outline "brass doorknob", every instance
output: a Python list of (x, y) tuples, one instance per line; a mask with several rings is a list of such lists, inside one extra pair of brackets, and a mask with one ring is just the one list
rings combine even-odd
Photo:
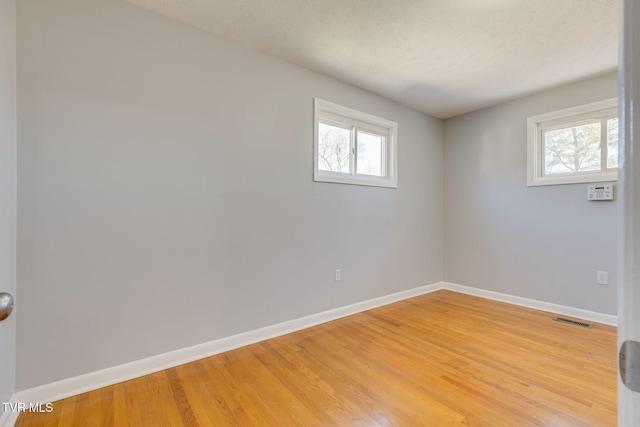
[(12, 313), (14, 305), (14, 299), (9, 293), (3, 292), (0, 295), (0, 321), (5, 319)]

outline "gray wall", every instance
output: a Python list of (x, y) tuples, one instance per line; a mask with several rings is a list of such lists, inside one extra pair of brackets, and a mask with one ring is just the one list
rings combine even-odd
[[(0, 0), (0, 292), (9, 292), (16, 298), (16, 107), (16, 53), (15, 0)], [(7, 402), (15, 390), (15, 372), (16, 310), (13, 315), (0, 323), (0, 402)], [(0, 404), (0, 417), (4, 411), (4, 406)]]
[[(399, 291), (442, 280), (442, 122), (379, 97), (129, 5), (107, 0), (61, 0), (53, 2), (21, 0), (18, 5), (18, 107), (19, 161), (18, 280), (20, 292), (17, 386), (20, 390)], [(313, 97), (318, 97), (399, 122), (399, 188), (389, 189), (312, 182), (312, 125)], [(342, 268), (342, 282), (334, 283), (332, 271)]]
[[(446, 281), (488, 290), (609, 314), (616, 314), (616, 244), (617, 202), (587, 202), (585, 184), (533, 187), (526, 187), (526, 118), (531, 116), (617, 96), (617, 75), (609, 74), (464, 115), (445, 121), (444, 212), (445, 235), (444, 256), (445, 261), (444, 276)], [(609, 286), (595, 285), (596, 270), (609, 271)]]
[[(19, 307), (17, 351), (17, 386), (20, 390), (441, 280), (611, 314), (616, 313), (616, 202), (587, 203), (585, 184), (526, 188), (526, 117), (616, 96), (616, 76), (612, 74), (509, 102), (442, 122), (379, 97), (129, 5), (108, 0), (21, 0), (18, 4), (18, 176), (19, 180), (18, 259)], [(398, 190), (312, 182), (312, 97), (318, 97), (399, 122), (399, 169)], [(9, 238), (0, 249), (10, 285), (15, 252), (15, 158), (15, 122), (9, 97), (16, 94), (10, 55), (2, 61), (2, 163), (2, 230)], [(595, 285), (595, 270), (609, 270), (609, 287)], [(342, 268), (342, 282), (332, 281), (335, 268)], [(0, 354), (13, 362), (11, 351)]]

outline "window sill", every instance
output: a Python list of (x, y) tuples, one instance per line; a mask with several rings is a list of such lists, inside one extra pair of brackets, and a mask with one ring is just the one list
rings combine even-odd
[(314, 181), (332, 183), (345, 184), (391, 188), (397, 188), (397, 181), (383, 177), (375, 177), (373, 176), (369, 177), (323, 173), (316, 173), (314, 176)]
[(534, 186), (559, 185), (572, 184), (590, 183), (609, 182), (617, 182), (618, 176), (617, 170), (612, 172), (597, 172), (592, 174), (584, 173), (577, 175), (553, 176), (549, 176), (537, 177), (527, 182), (528, 187)]

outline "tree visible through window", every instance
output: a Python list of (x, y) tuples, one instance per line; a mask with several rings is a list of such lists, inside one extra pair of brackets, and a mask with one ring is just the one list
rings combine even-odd
[(607, 167), (610, 168), (618, 168), (618, 141), (619, 127), (618, 129), (619, 119), (617, 118), (612, 118), (607, 121)]
[(318, 150), (319, 170), (345, 173), (349, 173), (351, 145), (351, 130), (323, 123), (319, 123), (318, 133), (319, 133)]
[(609, 181), (617, 179), (618, 155), (618, 124), (616, 100), (613, 99), (528, 118), (529, 139), (528, 158), (528, 185), (546, 185), (570, 183)]
[(600, 147), (601, 141), (601, 128), (600, 123), (592, 123), (584, 125), (544, 132), (545, 160), (545, 174), (572, 173), (578, 172), (599, 170), (601, 165), (601, 151)]
[(395, 160), (397, 123), (324, 101), (315, 99), (315, 163), (314, 180), (319, 181), (389, 187), (396, 187), (396, 164)]

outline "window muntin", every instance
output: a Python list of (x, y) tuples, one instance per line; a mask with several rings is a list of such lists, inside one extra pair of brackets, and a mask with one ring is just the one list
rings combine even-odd
[(528, 118), (528, 186), (609, 181), (617, 180), (617, 144), (618, 138), (617, 99), (612, 99)]
[(397, 184), (396, 171), (396, 149), (397, 123), (315, 98), (314, 181), (390, 187), (395, 188)]

